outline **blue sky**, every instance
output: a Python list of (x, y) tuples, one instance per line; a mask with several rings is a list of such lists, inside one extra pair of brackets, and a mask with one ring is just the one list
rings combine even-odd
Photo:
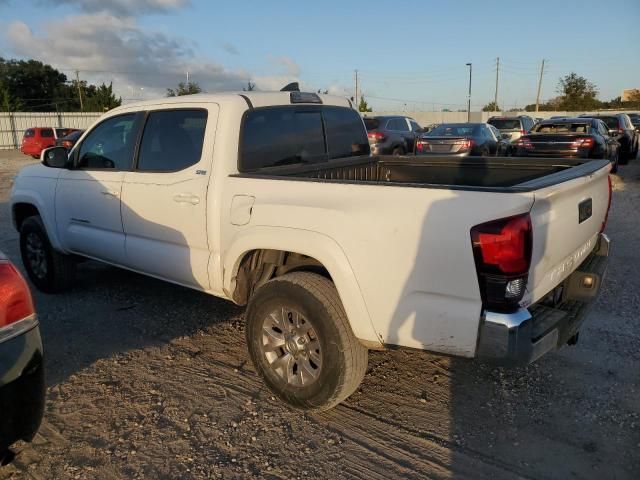
[(353, 95), (354, 70), (359, 69), (362, 92), (377, 109), (416, 109), (465, 108), (468, 82), (467, 62), (473, 62), (473, 105), (480, 106), (493, 99), (495, 84), (495, 58), (501, 57), (499, 104), (505, 108), (534, 102), (541, 59), (547, 60), (541, 95), (544, 100), (555, 96), (559, 77), (573, 71), (588, 78), (599, 87), (601, 100), (617, 97), (623, 88), (640, 87), (640, 0), (618, 0), (614, 5), (601, 1), (561, 2), (538, 0), (534, 2), (494, 1), (385, 2), (324, 0), (309, 7), (305, 2), (271, 1), (218, 2), (193, 0), (0, 0), (0, 57), (31, 57), (50, 62), (70, 75), (75, 68), (90, 81), (111, 81), (123, 97), (156, 97), (185, 77), (187, 72), (208, 91), (236, 88), (250, 79), (265, 90), (298, 78), (307, 89), (330, 89), (333, 93)]

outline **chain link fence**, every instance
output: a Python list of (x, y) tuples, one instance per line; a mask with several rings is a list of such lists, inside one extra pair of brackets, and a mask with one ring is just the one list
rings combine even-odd
[(94, 123), (102, 114), (98, 112), (40, 112), (36, 113), (22, 112), (0, 112), (0, 150), (20, 148), (24, 131), (29, 128), (38, 127), (73, 128), (86, 129)]

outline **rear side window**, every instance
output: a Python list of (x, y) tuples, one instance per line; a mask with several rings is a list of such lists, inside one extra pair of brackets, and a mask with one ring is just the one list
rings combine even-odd
[(394, 131), (409, 131), (409, 128), (405, 120), (401, 118), (395, 118), (397, 119), (392, 119), (388, 121), (387, 125), (387, 129)]
[(520, 119), (489, 119), (488, 123), (493, 125), (500, 130), (520, 130), (521, 128)]
[(32, 129), (27, 129), (24, 134), (24, 138), (31, 138), (35, 136), (35, 131)]
[(608, 129), (617, 129), (619, 125), (619, 122), (617, 117), (600, 117), (601, 120), (607, 125)]
[(288, 107), (274, 107), (251, 110), (245, 114), (240, 142), (241, 148), (239, 167), (239, 171), (250, 171), (266, 167), (315, 162), (325, 159), (325, 144), (320, 109)]
[(324, 118), (326, 133), (328, 153), (328, 159), (341, 158), (360, 155), (370, 155), (370, 148), (367, 136), (362, 127), (362, 121), (360, 115), (355, 111), (349, 108), (331, 107), (325, 107), (322, 112)]
[(54, 134), (52, 129), (42, 129), (40, 132), (40, 136), (44, 138), (54, 137)]
[(203, 110), (168, 110), (164, 111), (151, 112), (148, 116), (144, 130), (141, 143), (137, 169), (141, 171), (159, 171), (170, 172), (182, 170), (199, 162), (201, 157), (207, 118), (207, 112)]
[(419, 124), (414, 121), (410, 121), (411, 128), (413, 132), (417, 132), (417, 131), (421, 130), (421, 128)]

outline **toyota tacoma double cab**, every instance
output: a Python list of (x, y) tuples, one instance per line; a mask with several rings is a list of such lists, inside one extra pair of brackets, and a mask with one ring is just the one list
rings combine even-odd
[(69, 153), (62, 146), (44, 150), (41, 163), (21, 169), (11, 194), (11, 210), (26, 271), (36, 287), (45, 292), (61, 292), (71, 287), (78, 257), (95, 259), (246, 305), (246, 341), (253, 364), (268, 386), (287, 404), (310, 411), (331, 408), (354, 392), (365, 375), (369, 349), (405, 347), (514, 365), (525, 364), (577, 338), (587, 306), (600, 290), (610, 245), (604, 231), (611, 195), (608, 160), (372, 156), (363, 120), (346, 98), (295, 91), (204, 94), (130, 104), (108, 112), (85, 132)]

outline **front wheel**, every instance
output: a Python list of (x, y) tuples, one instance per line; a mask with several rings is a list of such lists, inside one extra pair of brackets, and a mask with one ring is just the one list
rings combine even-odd
[(334, 284), (329, 280), (317, 274), (306, 272), (294, 272), (271, 280), (261, 287), (250, 300), (246, 315), (246, 338), (249, 352), (256, 370), (263, 378), (269, 388), (282, 400), (291, 406), (306, 410), (325, 410), (333, 407), (353, 393), (362, 381), (367, 367), (368, 351), (353, 335), (350, 325)]
[(75, 272), (75, 263), (72, 257), (60, 253), (54, 250), (49, 241), (44, 225), (40, 216), (33, 216), (24, 220), (20, 229), (20, 245), (22, 260), (25, 268), (30, 279), (38, 289), (46, 293), (57, 293), (69, 289), (72, 285)]

